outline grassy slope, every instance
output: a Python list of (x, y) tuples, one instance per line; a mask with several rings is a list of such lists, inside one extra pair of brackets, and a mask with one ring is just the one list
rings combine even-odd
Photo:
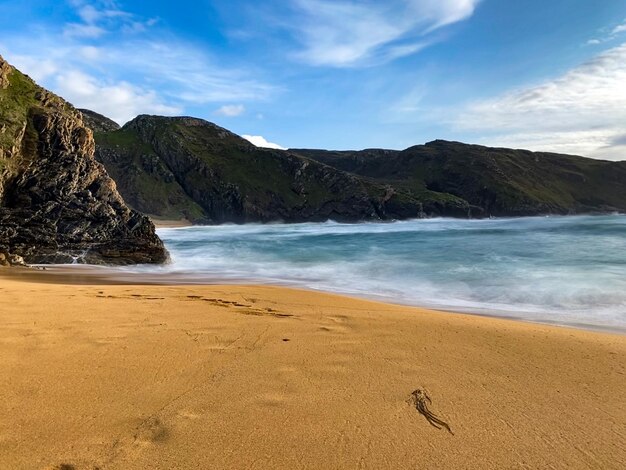
[[(289, 152), (257, 148), (233, 133), (204, 121), (187, 118), (140, 117), (119, 131), (96, 135), (100, 155), (118, 154), (117, 161), (108, 162), (109, 171), (117, 181), (126, 200), (139, 210), (162, 217), (166, 210), (177, 211), (185, 210), (185, 204), (192, 202), (203, 207), (208, 219), (215, 221), (221, 218), (240, 222), (233, 213), (240, 210), (245, 213), (244, 220), (324, 220), (326, 216), (354, 220), (373, 217), (392, 218), (415, 217), (423, 210), (428, 213), (453, 213), (460, 216), (467, 213), (468, 206), (466, 202), (452, 195), (433, 192), (424, 187), (420, 192), (396, 186), (391, 192), (388, 184), (373, 179), (351, 176), (319, 162)], [(176, 183), (185, 194), (183, 205), (177, 207), (164, 205), (159, 208), (159, 201), (166, 201), (173, 188), (164, 185), (163, 175), (149, 176), (139, 162), (147, 155), (155, 156), (166, 169), (176, 176)], [(145, 202), (149, 200), (155, 203), (152, 212)], [(380, 203), (383, 199), (385, 203), (381, 213)], [(374, 213), (374, 205), (379, 213)]]
[[(237, 185), (247, 199), (261, 205), (268, 205), (273, 198), (280, 198), (288, 211), (305, 205), (316, 207), (331, 201), (347, 199), (351, 190), (361, 191), (373, 200), (381, 200), (387, 191), (388, 181), (377, 181), (372, 178), (359, 178), (358, 188), (346, 187), (333, 187), (316, 177), (325, 171), (337, 175), (337, 168), (325, 166), (325, 170), (318, 168), (310, 172), (309, 177), (304, 176), (298, 181), (303, 184), (299, 191), (294, 191), (294, 166), (307, 165), (311, 167), (319, 167), (319, 162), (283, 151), (260, 149), (252, 146), (238, 136), (217, 127), (210, 130), (200, 126), (185, 127), (172, 123), (168, 129), (179, 136), (178, 143), (194, 154), (199, 155), (202, 159), (221, 180), (231, 182)], [(427, 211), (452, 211), (459, 215), (467, 213), (467, 203), (454, 195), (434, 192), (422, 187), (421, 191), (410, 190), (394, 185), (393, 201), (388, 203), (390, 210), (397, 209), (399, 215), (392, 213), (391, 218), (406, 213), (414, 217), (417, 213), (415, 207), (422, 207)], [(193, 186), (202, 185), (205, 181), (197, 180), (192, 182)], [(162, 135), (169, 134), (164, 129)]]
[[(204, 217), (202, 208), (189, 198), (155, 152), (151, 145), (141, 141), (137, 134), (128, 130), (122, 129), (117, 131), (104, 133), (96, 133), (95, 137), (98, 147), (98, 152), (109, 150), (117, 154), (122, 154), (124, 158), (112, 164), (105, 161), (108, 172), (115, 181), (128, 204), (149, 215), (155, 216), (166, 219), (175, 219), (186, 218), (193, 221), (201, 221)], [(98, 154), (99, 159), (102, 160), (102, 155)]]
[(589, 212), (611, 210), (626, 211), (626, 162), (609, 162), (573, 156), (470, 145), (453, 142), (436, 141), (425, 145), (412, 147), (403, 151), (368, 150), (357, 152), (331, 152), (301, 149), (296, 152), (348, 171), (405, 189), (415, 194), (428, 190), (455, 195), (484, 208), (488, 214), (501, 215), (519, 215), (545, 213)]
[[(107, 166), (129, 203), (141, 211), (161, 217), (180, 218), (181, 214), (196, 221), (308, 220), (323, 220), (325, 206), (336, 204), (344, 209), (343, 218), (355, 220), (372, 217), (366, 206), (377, 206), (375, 217), (394, 218), (414, 217), (422, 213), (454, 216), (509, 215), (560, 214), (626, 210), (626, 162), (608, 162), (572, 156), (469, 145), (453, 142), (437, 141), (400, 151), (373, 149), (356, 152), (307, 150), (281, 151), (256, 148), (235, 134), (207, 122), (191, 118), (168, 118), (143, 116), (118, 131), (98, 134), (96, 138), (101, 154), (109, 151), (113, 157)], [(348, 206), (368, 202), (351, 212)]]

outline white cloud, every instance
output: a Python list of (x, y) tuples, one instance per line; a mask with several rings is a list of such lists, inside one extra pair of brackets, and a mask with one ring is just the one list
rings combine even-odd
[(470, 104), (455, 120), (457, 128), (483, 135), (492, 144), (529, 148), (533, 150), (563, 151), (601, 158), (626, 159), (626, 152), (616, 148), (615, 139), (626, 134), (626, 51), (626, 42), (605, 52), (560, 76), (531, 87), (514, 90), (494, 98)]
[(263, 100), (276, 91), (274, 87), (250, 78), (251, 72), (218, 66), (202, 51), (191, 45), (171, 39), (168, 43), (151, 40), (139, 40), (123, 41), (111, 46), (101, 48), (102, 53), (97, 63), (100, 67), (108, 67), (124, 72), (124, 76), (139, 74), (149, 78), (150, 83), (159, 84), (166, 94), (177, 100), (197, 104), (234, 101)]
[(122, 124), (142, 113), (148, 114), (171, 115), (181, 114), (182, 108), (163, 104), (154, 91), (146, 91), (123, 81), (112, 83), (102, 83), (95, 78), (77, 70), (62, 71), (56, 77), (56, 91), (68, 101), (82, 108), (94, 110)]
[(72, 23), (67, 25), (64, 29), (64, 33), (66, 36), (73, 37), (96, 38), (100, 37), (106, 33), (105, 29), (102, 28), (93, 24), (86, 24)]
[[(114, 2), (103, 0), (88, 2), (81, 0), (70, 0), (81, 23), (73, 23), (60, 28), (55, 25), (48, 26), (36, 25), (37, 41), (33, 41), (33, 31), (25, 31), (21, 34), (12, 34), (2, 39), (1, 51), (6, 59), (41, 84), (67, 99), (77, 106), (92, 109), (122, 123), (140, 113), (155, 113), (168, 114), (184, 112), (185, 106), (209, 103), (239, 102), (263, 100), (275, 92), (276, 88), (252, 78), (254, 72), (219, 65), (203, 50), (154, 28), (159, 23), (153, 19), (145, 21), (118, 9)], [(82, 34), (67, 33), (82, 27)], [(226, 112), (236, 113), (239, 108), (226, 108)]]
[(91, 46), (85, 46), (80, 48), (78, 52), (87, 60), (94, 61), (100, 58), (100, 51), (97, 47)]
[(612, 35), (616, 35), (621, 33), (626, 32), (626, 21), (620, 25), (616, 26), (612, 31), (611, 33)]
[[(172, 115), (181, 114), (183, 110), (180, 106), (164, 104), (154, 91), (146, 90), (122, 80), (102, 81), (76, 67), (57, 61), (53, 58), (41, 61), (30, 56), (11, 55), (6, 58), (20, 70), (30, 75), (36, 82), (43, 83), (65, 99), (77, 107), (90, 109), (98, 112), (122, 124), (142, 113)], [(89, 48), (83, 51), (82, 58), (98, 57), (100, 51)]]
[(297, 38), (302, 42), (303, 49), (296, 55), (299, 59), (312, 65), (322, 66), (349, 67), (384, 62), (415, 53), (436, 40), (428, 36), (434, 31), (442, 27), (465, 19), (471, 16), (480, 0), (391, 0), (387, 2), (380, 2), (372, 0), (296, 0), (295, 5), (300, 16), (294, 20)]
[(245, 106), (240, 104), (238, 105), (224, 105), (215, 111), (215, 115), (216, 114), (227, 117), (236, 117), (242, 115), (245, 111)]
[(626, 32), (626, 19), (624, 22), (616, 26), (608, 32), (608, 28), (604, 28), (600, 31), (604, 36), (599, 38), (594, 38), (587, 41), (587, 45), (598, 45), (615, 39), (622, 33)]
[(78, 9), (78, 13), (81, 19), (86, 23), (90, 24), (95, 22), (100, 19), (101, 13), (92, 5), (83, 5)]
[(287, 150), (286, 148), (278, 144), (271, 142), (267, 141), (263, 136), (242, 135), (242, 137), (258, 147), (265, 148), (277, 149), (282, 150)]
[(9, 51), (6, 47), (2, 47), (4, 58), (20, 71), (29, 75), (32, 79), (40, 84), (47, 80), (59, 71), (59, 64), (50, 58), (46, 58), (30, 55), (14, 54)]
[(138, 21), (129, 13), (115, 8), (114, 3), (103, 0), (94, 0), (90, 3), (83, 0), (75, 0), (70, 2), (75, 9), (77, 16), (83, 21), (80, 23), (68, 23), (64, 29), (64, 35), (71, 37), (98, 38), (109, 32), (118, 28), (121, 22), (124, 28), (133, 28), (133, 25), (140, 25), (144, 27), (143, 23)]

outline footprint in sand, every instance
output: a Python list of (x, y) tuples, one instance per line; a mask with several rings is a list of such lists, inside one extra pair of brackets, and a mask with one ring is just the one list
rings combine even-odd
[(200, 419), (202, 415), (200, 413), (196, 413), (192, 411), (186, 410), (179, 410), (177, 414), (178, 417), (182, 419), (191, 420), (195, 420)]
[(269, 408), (274, 408), (284, 406), (286, 399), (284, 395), (280, 393), (264, 393), (255, 400), (257, 404), (262, 407)]
[(144, 421), (137, 429), (137, 431), (134, 437), (136, 443), (149, 444), (155, 444), (162, 443), (168, 440), (169, 436), (169, 432), (167, 428), (158, 418), (153, 416)]
[[(79, 468), (72, 464), (64, 463), (62, 463), (57, 465), (46, 467), (45, 466), (44, 470), (78, 470)], [(101, 468), (97, 466), (89, 466), (87, 467), (79, 467), (82, 468), (92, 470), (101, 470)]]
[(269, 316), (283, 318), (293, 317), (293, 314), (285, 313), (281, 313), (271, 308), (265, 308), (261, 309), (235, 301), (211, 298), (207, 298), (196, 295), (187, 295), (186, 297), (190, 300), (198, 300), (210, 303), (217, 306), (228, 308), (234, 307), (236, 308), (236, 312), (244, 315), (265, 316)]

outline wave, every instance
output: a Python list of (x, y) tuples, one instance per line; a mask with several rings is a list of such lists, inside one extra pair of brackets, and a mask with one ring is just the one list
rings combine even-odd
[(173, 263), (156, 271), (201, 279), (238, 280), (287, 284), (408, 304), (477, 313), (506, 315), (533, 321), (626, 328), (626, 216), (575, 216), (477, 220), (433, 219), (378, 223), (347, 224), (334, 222), (293, 224), (231, 225), (162, 229), (158, 230), (171, 254)]

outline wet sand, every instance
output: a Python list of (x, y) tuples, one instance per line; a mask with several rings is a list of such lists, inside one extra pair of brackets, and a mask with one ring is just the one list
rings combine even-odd
[(176, 228), (192, 226), (192, 224), (189, 220), (185, 219), (177, 219), (173, 220), (169, 219), (159, 219), (151, 216), (151, 220), (157, 229), (162, 228)]
[[(47, 284), (15, 276), (0, 278), (0, 468), (51, 468), (100, 469), (181, 468), (562, 468), (619, 469), (626, 460), (626, 335), (608, 334), (391, 305), (281, 287), (257, 286), (162, 286)], [(452, 432), (434, 427), (410, 400), (415, 389), (426, 390), (432, 401), (428, 408), (450, 426)]]

